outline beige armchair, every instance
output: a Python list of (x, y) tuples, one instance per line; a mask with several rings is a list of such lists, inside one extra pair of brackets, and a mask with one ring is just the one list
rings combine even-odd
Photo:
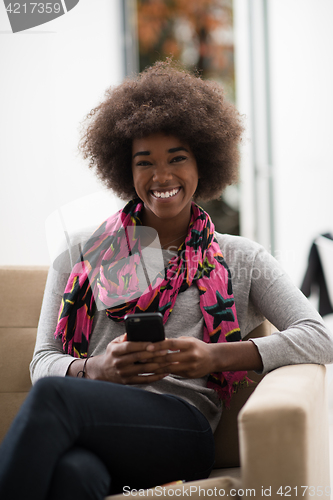
[[(189, 483), (172, 485), (145, 492), (145, 496), (176, 496), (197, 499), (207, 496), (218, 498), (225, 496), (237, 498), (242, 495), (248, 497), (279, 499), (286, 497), (310, 499), (320, 497), (324, 500), (330, 498), (328, 435), (328, 414), (325, 389), (325, 367), (320, 365), (298, 365), (282, 367), (266, 375), (263, 380), (257, 374), (250, 372), (250, 378), (256, 382), (250, 387), (241, 390), (233, 397), (231, 409), (224, 411), (215, 435), (216, 447), (216, 467), (208, 479)], [(0, 275), (0, 441), (5, 434), (31, 386), (28, 368), (32, 355), (47, 272), (47, 268), (35, 267), (1, 267)], [(270, 329), (267, 322), (250, 334), (256, 336), (270, 334)], [(108, 496), (108, 500), (117, 500), (127, 495)], [(132, 492), (142, 497), (144, 492)]]

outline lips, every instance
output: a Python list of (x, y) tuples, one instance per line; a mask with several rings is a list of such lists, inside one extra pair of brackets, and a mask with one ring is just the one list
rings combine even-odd
[(166, 199), (171, 198), (177, 195), (181, 188), (179, 187), (168, 190), (161, 191), (157, 190), (153, 190), (151, 191), (154, 197), (160, 199)]

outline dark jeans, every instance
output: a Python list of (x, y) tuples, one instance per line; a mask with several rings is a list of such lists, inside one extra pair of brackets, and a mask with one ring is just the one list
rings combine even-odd
[(102, 499), (108, 494), (122, 491), (124, 486), (137, 489), (150, 487), (179, 479), (190, 480), (204, 478), (209, 475), (214, 459), (214, 445), (212, 432), (206, 419), (197, 409), (180, 398), (172, 396), (155, 394), (135, 387), (68, 377), (52, 377), (42, 379), (35, 384), (0, 447), (0, 498), (6, 500), (69, 500)]

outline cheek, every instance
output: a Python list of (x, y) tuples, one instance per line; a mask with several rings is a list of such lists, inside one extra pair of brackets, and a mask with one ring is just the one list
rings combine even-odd
[(134, 189), (136, 189), (137, 181), (137, 177), (134, 172), (132, 168), (132, 173), (131, 171), (132, 177), (132, 182)]
[(196, 187), (197, 186), (199, 181), (200, 177), (198, 170), (196, 169), (193, 173), (192, 177), (193, 181), (193, 183)]
[(139, 195), (140, 191), (142, 193), (143, 188), (145, 183), (144, 184), (144, 179), (142, 175), (138, 175), (138, 174), (132, 171), (132, 182), (135, 192)]

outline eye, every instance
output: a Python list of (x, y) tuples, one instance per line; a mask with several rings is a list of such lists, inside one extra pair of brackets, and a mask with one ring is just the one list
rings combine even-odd
[(136, 163), (136, 166), (145, 167), (150, 166), (151, 164), (150, 162), (146, 161), (142, 160), (144, 161), (140, 161)]
[(185, 160), (188, 158), (185, 156), (177, 156), (173, 158), (172, 158), (171, 162), (180, 162)]

